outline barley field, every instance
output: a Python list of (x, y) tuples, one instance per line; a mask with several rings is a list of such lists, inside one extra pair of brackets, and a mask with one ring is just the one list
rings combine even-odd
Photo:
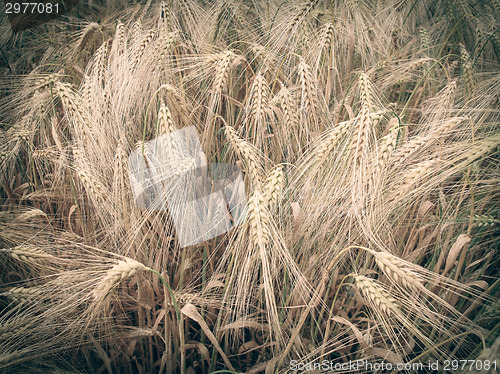
[[(79, 3), (68, 15), (14, 34), (5, 16), (0, 23), (0, 257), (0, 371), (4, 373), (202, 373), (498, 373), (500, 369), (499, 236), (500, 164), (500, 3), (496, 0), (261, 0), (95, 1)], [(190, 196), (193, 189), (205, 191), (209, 206), (199, 211)], [(225, 180), (214, 175), (221, 170), (230, 171)]]

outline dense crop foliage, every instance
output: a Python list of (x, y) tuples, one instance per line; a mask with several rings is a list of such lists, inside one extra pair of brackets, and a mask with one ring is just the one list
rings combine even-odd
[[(0, 367), (2, 371), (38, 373), (85, 372), (130, 373), (289, 372), (298, 363), (341, 363), (357, 360), (395, 364), (463, 359), (493, 360), (500, 328), (498, 275), (500, 100), (498, 1), (309, 0), (305, 1), (183, 0), (135, 5), (117, 1), (78, 5), (69, 16), (14, 35), (2, 33), (3, 62), (0, 143), (0, 234), (1, 268)], [(194, 125), (208, 163), (233, 163), (243, 170), (247, 195), (244, 220), (226, 233), (199, 244), (182, 247), (173, 217), (183, 215), (182, 204), (147, 210), (133, 199), (128, 156), (137, 150), (147, 154), (149, 141), (172, 134)], [(176, 165), (178, 176), (196, 165), (192, 161)]]

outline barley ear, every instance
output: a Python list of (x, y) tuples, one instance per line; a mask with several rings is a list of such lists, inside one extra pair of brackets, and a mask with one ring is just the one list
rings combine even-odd
[(355, 280), (356, 286), (364, 297), (370, 302), (372, 307), (383, 313), (388, 316), (395, 312), (399, 312), (396, 300), (389, 295), (387, 293), (382, 287), (377, 284), (371, 279), (361, 275), (355, 275)]
[(225, 126), (224, 129), (226, 136), (238, 154), (242, 157), (246, 167), (247, 171), (251, 178), (251, 182), (254, 187), (257, 188), (261, 186), (261, 164), (258, 159), (256, 150), (251, 144), (244, 140), (239, 137), (236, 131), (230, 126)]
[(270, 218), (263, 195), (258, 191), (257, 189), (249, 199), (248, 204), (248, 214), (249, 230), (251, 241), (256, 248), (262, 248), (270, 241)]
[(148, 271), (152, 270), (141, 263), (130, 258), (126, 258), (123, 260), (119, 260), (117, 264), (111, 268), (101, 280), (93, 292), (93, 296), (95, 300), (104, 300), (113, 288), (119, 284), (122, 281), (131, 277), (135, 275), (140, 271)]
[(283, 188), (284, 180), (284, 169), (282, 164), (278, 164), (280, 165), (275, 166), (268, 176), (264, 184), (263, 198), (268, 209), (271, 211), (275, 208), (278, 202), (281, 192)]
[(0, 249), (0, 251), (6, 252), (10, 254), (12, 258), (16, 259), (18, 261), (28, 263), (34, 265), (39, 264), (45, 260), (55, 259), (53, 258), (55, 257), (35, 247), (25, 245), (21, 245), (13, 248), (8, 248)]
[(410, 268), (410, 265), (396, 256), (388, 252), (382, 252), (368, 251), (374, 255), (377, 265), (389, 279), (391, 279), (395, 284), (400, 285), (410, 290), (418, 290), (422, 288), (422, 280), (418, 274)]
[(176, 131), (176, 127), (174, 122), (170, 111), (163, 101), (162, 99), (160, 102), (160, 108), (158, 114), (158, 131), (159, 135), (165, 135), (172, 132)]

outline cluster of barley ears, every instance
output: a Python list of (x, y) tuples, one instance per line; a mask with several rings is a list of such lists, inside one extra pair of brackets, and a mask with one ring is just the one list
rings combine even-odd
[[(0, 254), (1, 258), (0, 371), (7, 372), (208, 373), (212, 372), (287, 373), (291, 360), (306, 362), (365, 360), (397, 363), (476, 358), (499, 337), (498, 237), (500, 86), (499, 62), (498, 1), (439, 1), (435, 2), (298, 0), (250, 2), (181, 0), (134, 4), (98, 1), (75, 9), (74, 14), (13, 36), (2, 32), (1, 44), (14, 52), (3, 62), (0, 137)], [(203, 243), (182, 247), (174, 218), (185, 213), (175, 186), (183, 178), (197, 184), (206, 176), (190, 172), (209, 163), (235, 163), (243, 173), (246, 195), (243, 218), (224, 234)], [(144, 174), (154, 169), (165, 177), (153, 180), (136, 202), (129, 158), (134, 151), (149, 160), (160, 155), (152, 140), (165, 137), (169, 155), (182, 156), (186, 146), (172, 135), (189, 126), (196, 128), (204, 155), (154, 166), (145, 160)], [(213, 222), (225, 220), (226, 203), (217, 199)]]

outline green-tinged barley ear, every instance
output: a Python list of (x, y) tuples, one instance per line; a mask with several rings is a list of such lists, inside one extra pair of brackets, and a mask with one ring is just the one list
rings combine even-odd
[(428, 31), (426, 28), (422, 27), (420, 30), (420, 36), (422, 48), (423, 51), (425, 56), (428, 56), (429, 54), (429, 49), (431, 45), (429, 36)]
[(474, 80), (474, 73), (472, 64), (470, 59), (470, 55), (462, 44), (459, 46), (461, 47), (462, 69), (462, 75), (465, 87), (466, 94), (469, 95), (473, 92), (475, 83)]
[(44, 293), (44, 291), (38, 287), (14, 287), (5, 292), (0, 295), (2, 296), (6, 296), (13, 300), (20, 302), (24, 302), (31, 299), (41, 297)]
[(475, 214), (473, 218), (473, 224), (478, 227), (491, 227), (499, 224), (500, 220), (496, 219), (494, 216), (486, 214)]

